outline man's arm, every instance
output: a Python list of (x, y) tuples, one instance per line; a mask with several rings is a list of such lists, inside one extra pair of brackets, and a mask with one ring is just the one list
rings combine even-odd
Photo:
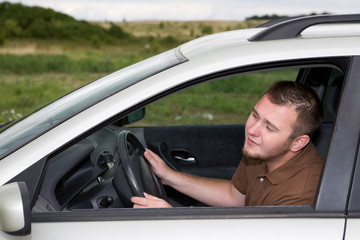
[[(161, 180), (163, 184), (168, 185), (181, 192), (199, 201), (211, 206), (244, 206), (245, 202), (245, 195), (239, 192), (232, 184), (230, 180), (213, 179), (200, 177), (176, 171), (168, 167), (164, 161), (156, 154), (149, 150), (146, 150), (145, 155), (151, 165), (154, 172)], [(159, 199), (154, 199), (148, 195), (145, 199), (133, 198), (134, 202), (142, 206), (159, 207)], [(167, 203), (164, 201), (161, 206), (166, 207)]]

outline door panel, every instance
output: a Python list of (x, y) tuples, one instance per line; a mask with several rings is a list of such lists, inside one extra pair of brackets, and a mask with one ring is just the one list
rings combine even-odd
[(343, 239), (348, 240), (358, 240), (360, 235), (360, 219), (349, 218), (347, 221), (346, 227), (345, 238)]
[(207, 125), (203, 126), (177, 126), (155, 127), (148, 127), (144, 129), (145, 140), (149, 148), (161, 156), (169, 165), (175, 169), (189, 173), (206, 177), (211, 177), (227, 179), (231, 178), (239, 163), (242, 157), (242, 150), (244, 139), (244, 125)]
[(89, 240), (96, 239), (113, 239), (114, 237), (120, 239), (138, 239), (144, 236), (140, 233), (146, 233), (146, 238), (159, 240), (164, 239), (182, 239), (210, 239), (267, 239), (286, 240), (290, 239), (299, 240), (309, 239), (326, 240), (338, 240), (343, 239), (344, 224), (345, 220), (342, 218), (337, 219), (327, 218), (261, 218), (219, 219), (167, 220), (118, 221), (62, 222), (40, 223), (34, 223), (32, 226), (32, 239), (50, 239), (54, 240), (75, 239), (85, 239)]

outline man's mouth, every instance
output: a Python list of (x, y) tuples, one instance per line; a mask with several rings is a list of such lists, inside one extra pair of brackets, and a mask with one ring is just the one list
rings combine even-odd
[(250, 145), (257, 145), (258, 147), (259, 143), (252, 138), (253, 137), (247, 136), (247, 140)]

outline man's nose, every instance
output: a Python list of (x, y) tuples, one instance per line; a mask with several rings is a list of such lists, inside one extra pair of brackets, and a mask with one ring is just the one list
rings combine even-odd
[(258, 121), (254, 123), (249, 127), (248, 132), (251, 135), (258, 136), (260, 133), (261, 125), (260, 121)]

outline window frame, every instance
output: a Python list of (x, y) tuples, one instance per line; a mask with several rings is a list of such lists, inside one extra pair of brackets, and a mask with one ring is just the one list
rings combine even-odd
[[(324, 173), (319, 188), (319, 193), (315, 200), (314, 207), (308, 206), (286, 206), (254, 207), (226, 208), (219, 207), (203, 208), (179, 208), (170, 210), (166, 209), (153, 209), (132, 211), (132, 209), (122, 209), (107, 211), (102, 210), (98, 211), (78, 210), (73, 212), (62, 212), (32, 213), (33, 222), (44, 222), (95, 221), (134, 220), (163, 219), (185, 219), (189, 218), (196, 219), (248, 218), (291, 217), (308, 217), (315, 218), (332, 217), (336, 218), (343, 217), (347, 203), (342, 196), (340, 201), (336, 201), (335, 205), (327, 202), (326, 196), (332, 192), (330, 178), (327, 172), (329, 168), (333, 171), (336, 167), (332, 160), (331, 162), (327, 161)], [(352, 58), (342, 57), (344, 58), (310, 59), (269, 63), (227, 70), (220, 72), (214, 73), (189, 81), (150, 98), (142, 103), (135, 106), (120, 114), (116, 117), (108, 120), (96, 128), (98, 129), (123, 117), (137, 109), (165, 96), (191, 86), (211, 80), (241, 73), (255, 72), (259, 69), (271, 69), (300, 66), (326, 65), (330, 64), (338, 67), (343, 70), (345, 74), (346, 90), (342, 94), (342, 101), (349, 101), (349, 98), (353, 98), (356, 90), (359, 86), (353, 87), (355, 79), (357, 75), (348, 72), (352, 69), (359, 69), (360, 61), (358, 56), (354, 65)], [(338, 132), (344, 128), (340, 125), (339, 121), (344, 121), (345, 116), (341, 116), (340, 120), (336, 118), (336, 127), (335, 132)], [(92, 129), (80, 137), (67, 144), (70, 145), (87, 136), (96, 130)], [(339, 137), (335, 133), (332, 139), (333, 143), (329, 152), (333, 152)], [(351, 183), (346, 181), (345, 190), (341, 192), (347, 196), (347, 190)], [(351, 59), (353, 64), (349, 69), (347, 65)], [(339, 108), (347, 108), (342, 103)], [(345, 92), (350, 92), (350, 96), (346, 96)], [(352, 168), (348, 167), (346, 171), (352, 171)], [(349, 165), (354, 164), (350, 160)], [(20, 176), (17, 180), (22, 180)], [(341, 176), (336, 177), (341, 179)]]

